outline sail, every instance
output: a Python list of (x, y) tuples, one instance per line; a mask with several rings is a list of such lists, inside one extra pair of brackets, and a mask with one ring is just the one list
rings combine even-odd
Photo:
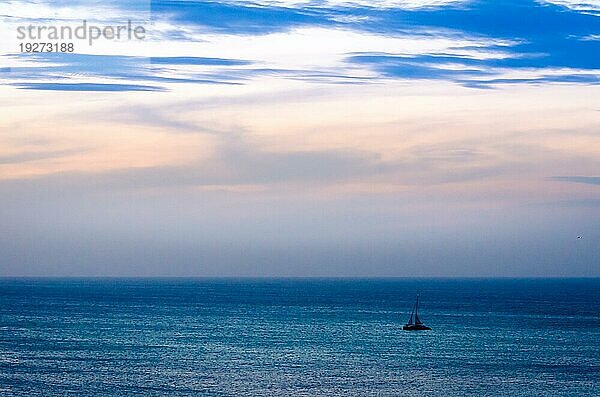
[(417, 312), (416, 314), (415, 312), (415, 324), (419, 325), (422, 324), (423, 324), (418, 316)]
[(417, 299), (414, 312), (415, 314), (415, 324), (417, 324), (418, 325), (423, 324), (420, 319), (418, 315), (419, 297), (419, 295), (417, 295)]
[(405, 325), (413, 325), (412, 319), (416, 312), (417, 307), (416, 305), (413, 309), (412, 313), (410, 314), (410, 318), (408, 319), (408, 323)]

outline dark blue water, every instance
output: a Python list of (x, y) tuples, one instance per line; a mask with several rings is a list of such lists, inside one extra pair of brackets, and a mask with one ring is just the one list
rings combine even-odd
[[(600, 280), (423, 280), (0, 280), (0, 396), (122, 396), (126, 395), (179, 396), (469, 396), (600, 396)], [(400, 329), (408, 318), (416, 291), (422, 292), (422, 320), (434, 330), (410, 333)]]

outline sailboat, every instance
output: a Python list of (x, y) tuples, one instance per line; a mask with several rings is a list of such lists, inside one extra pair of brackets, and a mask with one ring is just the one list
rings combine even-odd
[[(416, 303), (409, 319), (408, 323), (403, 326), (403, 330), (410, 331), (431, 330), (431, 328), (424, 325), (421, 321), (418, 315), (419, 299), (419, 295), (417, 295)], [(414, 323), (413, 321), (414, 318)]]

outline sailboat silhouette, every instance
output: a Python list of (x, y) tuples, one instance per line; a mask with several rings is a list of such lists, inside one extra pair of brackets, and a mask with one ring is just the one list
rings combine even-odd
[[(427, 330), (431, 330), (431, 328), (424, 325), (420, 319), (418, 315), (419, 299), (419, 295), (417, 295), (416, 303), (409, 319), (408, 323), (403, 326), (403, 330), (410, 331)], [(414, 318), (414, 323), (413, 321)]]

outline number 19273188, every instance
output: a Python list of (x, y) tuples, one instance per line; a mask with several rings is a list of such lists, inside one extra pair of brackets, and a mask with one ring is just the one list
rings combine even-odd
[(53, 43), (36, 42), (32, 43), (20, 43), (19, 46), (21, 53), (34, 53), (53, 52), (70, 53), (74, 52), (74, 43)]

